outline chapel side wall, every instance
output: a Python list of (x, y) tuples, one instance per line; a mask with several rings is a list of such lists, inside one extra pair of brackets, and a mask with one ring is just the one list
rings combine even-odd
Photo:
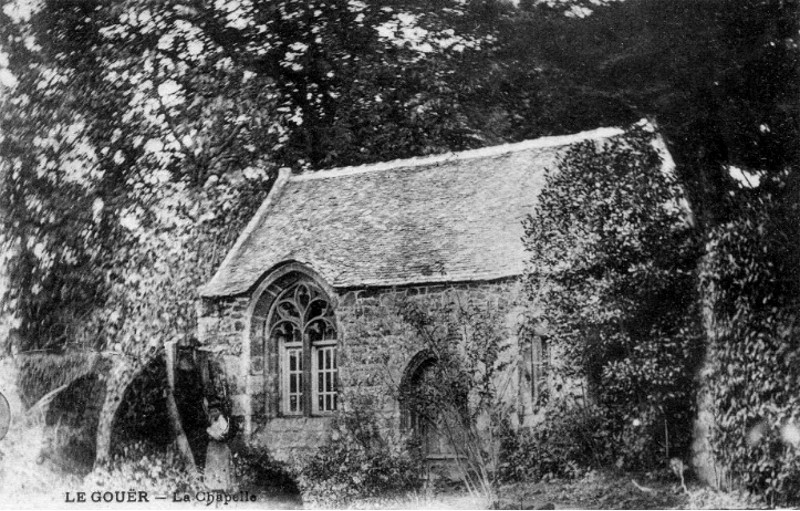
[[(520, 300), (521, 284), (517, 278), (491, 282), (336, 290), (333, 297), (340, 342), (338, 356), (342, 404), (344, 410), (368, 396), (373, 402), (379, 425), (385, 434), (395, 435), (400, 432), (400, 407), (397, 394), (405, 370), (414, 356), (426, 347), (414, 330), (400, 316), (398, 306), (404, 299), (434, 311), (457, 296), (462, 303), (469, 301), (496, 309), (502, 319), (510, 347), (504, 355), (514, 362), (502, 377), (512, 379), (504, 398), (515, 408), (517, 424), (529, 424), (533, 415), (530, 388), (530, 372), (519, 355), (517, 333), (524, 309)], [(203, 301), (198, 324), (198, 337), (203, 346), (219, 350), (215, 357), (224, 366), (232, 398), (234, 419), (240, 423), (243, 439), (252, 445), (266, 448), (276, 459), (291, 460), (310, 453), (327, 441), (332, 425), (332, 417), (280, 417), (268, 405), (277, 398), (267, 359), (271, 356), (250, 331), (251, 298), (247, 296)]]
[[(341, 293), (337, 313), (342, 332), (341, 377), (345, 406), (357, 396), (371, 396), (375, 401), (376, 409), (386, 431), (397, 431), (400, 426), (400, 407), (397, 394), (405, 371), (414, 356), (427, 347), (412, 326), (406, 323), (399, 313), (398, 306), (404, 299), (431, 311), (457, 299), (462, 303), (472, 300), (475, 304), (496, 309), (500, 317), (504, 318), (505, 324), (499, 326), (505, 329), (510, 348), (503, 354), (511, 360), (518, 360), (519, 347), (517, 340), (517, 333), (522, 314), (519, 301), (521, 286), (517, 278), (504, 281), (406, 287), (402, 288), (349, 290)], [(508, 395), (503, 396), (519, 413), (530, 413), (529, 382), (519, 382), (523, 375), (515, 364), (501, 377), (513, 379)]]

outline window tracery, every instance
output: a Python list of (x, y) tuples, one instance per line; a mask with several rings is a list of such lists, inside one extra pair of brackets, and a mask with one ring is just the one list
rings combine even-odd
[(280, 379), (279, 388), (280, 412), (284, 415), (322, 415), (336, 411), (338, 404), (337, 332), (333, 308), (326, 294), (315, 284), (307, 280), (301, 279), (281, 291), (274, 299), (269, 315), (266, 334), (278, 351)]

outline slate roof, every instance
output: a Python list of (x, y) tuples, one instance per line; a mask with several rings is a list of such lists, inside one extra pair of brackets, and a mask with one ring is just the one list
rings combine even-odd
[(218, 270), (200, 292), (203, 297), (230, 296), (248, 292), (266, 272), (283, 262), (295, 261), (307, 264), (334, 287), (361, 287), (443, 282), (490, 280), (522, 274), (525, 262), (522, 221), (532, 210), (544, 181), (545, 169), (555, 167), (557, 157), (569, 144), (586, 139), (598, 140), (619, 135), (622, 129), (603, 128), (574, 135), (550, 137), (469, 151), (295, 175), (282, 171), (271, 191)]

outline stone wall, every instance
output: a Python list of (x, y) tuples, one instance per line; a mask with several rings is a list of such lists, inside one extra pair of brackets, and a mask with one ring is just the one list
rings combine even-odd
[[(401, 318), (398, 306), (404, 299), (434, 311), (447, 302), (473, 303), (495, 309), (505, 323), (497, 326), (507, 333), (511, 349), (503, 354), (513, 362), (501, 377), (511, 380), (505, 400), (515, 407), (518, 423), (529, 423), (533, 415), (530, 392), (530, 368), (520, 367), (519, 347), (516, 336), (523, 309), (519, 300), (521, 285), (517, 278), (490, 282), (356, 289), (326, 289), (335, 308), (339, 343), (338, 358), (341, 403), (339, 409), (346, 409), (357, 397), (370, 396), (381, 426), (387, 431), (399, 432), (401, 419), (398, 391), (408, 364), (425, 346), (412, 327)], [(234, 400), (233, 413), (241, 423), (244, 439), (249, 443), (265, 447), (278, 459), (292, 459), (311, 451), (327, 440), (333, 417), (281, 417), (273, 404), (278, 385), (269, 368), (275, 367), (258, 331), (258, 318), (267, 316), (265, 311), (259, 311), (258, 295), (271, 289), (267, 284), (250, 296), (203, 302), (200, 313), (199, 339), (224, 365)]]
[(405, 372), (413, 358), (427, 347), (410, 325), (405, 323), (399, 313), (399, 303), (405, 299), (433, 311), (449, 303), (473, 303), (495, 309), (506, 322), (498, 328), (505, 329), (511, 348), (504, 355), (510, 359), (517, 360), (518, 348), (516, 335), (522, 312), (519, 302), (520, 285), (516, 279), (496, 282), (422, 286), (387, 289), (348, 290), (341, 293), (337, 313), (342, 335), (341, 359), (342, 365), (340, 372), (346, 399), (348, 392), (365, 393), (376, 397), (384, 419), (394, 427), (398, 427), (400, 415), (397, 394)]

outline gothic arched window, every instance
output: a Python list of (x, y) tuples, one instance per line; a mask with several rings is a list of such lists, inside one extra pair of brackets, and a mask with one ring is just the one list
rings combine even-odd
[(336, 411), (338, 403), (337, 335), (333, 310), (327, 295), (315, 284), (307, 280), (299, 280), (281, 291), (274, 299), (269, 314), (266, 333), (278, 352), (279, 388), (280, 413), (284, 415), (319, 415)]

